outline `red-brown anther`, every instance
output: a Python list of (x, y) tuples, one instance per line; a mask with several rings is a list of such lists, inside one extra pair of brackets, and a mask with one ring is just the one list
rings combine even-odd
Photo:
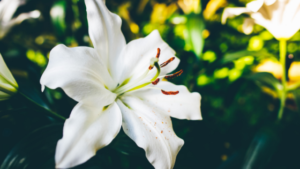
[(156, 58), (159, 58), (160, 54), (160, 50), (161, 52), (160, 48), (157, 48), (157, 53)]
[(166, 79), (172, 79), (179, 76), (183, 73), (183, 70), (181, 70), (171, 75), (165, 76)]
[(163, 94), (168, 95), (176, 95), (180, 92), (178, 91), (167, 91), (161, 90)]
[(156, 80), (152, 82), (153, 85), (157, 85), (160, 80), (158, 77)]
[(149, 68), (149, 70), (152, 70), (153, 68), (154, 67), (150, 65)]
[(160, 65), (161, 68), (166, 66), (176, 58), (174, 57), (171, 58), (164, 62)]

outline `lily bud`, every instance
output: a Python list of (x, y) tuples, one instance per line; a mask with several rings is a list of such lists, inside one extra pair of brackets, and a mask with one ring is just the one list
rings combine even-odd
[(17, 83), (9, 70), (4, 61), (1, 54), (0, 55), (0, 101), (6, 100), (8, 99), (17, 92), (18, 88), (18, 84)]

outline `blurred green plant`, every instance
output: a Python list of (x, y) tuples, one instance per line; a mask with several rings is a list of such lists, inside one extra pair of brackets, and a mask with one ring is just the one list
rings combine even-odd
[[(229, 20), (225, 26), (221, 24), (222, 15), (224, 7), (238, 7), (245, 6), (250, 0), (180, 0), (176, 1), (162, 0), (130, 0), (126, 1), (116, 0), (107, 1), (107, 5), (110, 10), (122, 17), (122, 29), (127, 41), (147, 35), (154, 29), (158, 29), (164, 39), (176, 52), (181, 61), (178, 69), (183, 69), (185, 73), (171, 82), (182, 83), (190, 90), (200, 92), (202, 96), (201, 104), (204, 121), (187, 123), (181, 120), (175, 120), (173, 125), (179, 137), (183, 138), (186, 142), (177, 159), (175, 168), (193, 169), (200, 168), (238, 169), (249, 164), (268, 169), (299, 168), (299, 124), (300, 116), (299, 112), (300, 102), (299, 79), (300, 32), (297, 32), (286, 44), (285, 66), (283, 65), (284, 41), (280, 44), (269, 31), (258, 25), (254, 25), (252, 34), (247, 35), (243, 34), (243, 23), (245, 15), (238, 16)], [(58, 123), (62, 121), (48, 110), (55, 112), (63, 117), (67, 117), (76, 103), (72, 100), (60, 89), (40, 92), (39, 79), (48, 61), (49, 51), (56, 45), (60, 43), (66, 44), (70, 47), (77, 46), (92, 46), (88, 34), (85, 8), (83, 0), (62, 1), (58, 0), (41, 1), (35, 0), (29, 0), (15, 11), (12, 18), (39, 9), (41, 16), (37, 19), (26, 20), (10, 29), (0, 41), (0, 50), (7, 65), (17, 82), (19, 87), (18, 92), (8, 100), (0, 102), (0, 164), (16, 144), (26, 135), (36, 129), (49, 124)], [(152, 167), (142, 155), (133, 156), (131, 151), (134, 143), (120, 135), (110, 148), (100, 151), (96, 158), (92, 159), (92, 163), (103, 168), (116, 167), (123, 169), (147, 169)], [(279, 126), (269, 124), (277, 120), (278, 112), (284, 110)], [(286, 91), (284, 96), (282, 84), (284, 73), (286, 77)], [(279, 52), (282, 60), (280, 61)], [(57, 131), (62, 129), (58, 127)]]

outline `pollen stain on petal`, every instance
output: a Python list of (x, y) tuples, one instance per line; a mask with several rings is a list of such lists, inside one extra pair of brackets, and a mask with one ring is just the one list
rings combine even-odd
[(161, 130), (161, 133), (163, 133), (163, 130)]

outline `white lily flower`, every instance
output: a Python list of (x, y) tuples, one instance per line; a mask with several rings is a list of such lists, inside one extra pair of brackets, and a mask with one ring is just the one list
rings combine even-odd
[(17, 92), (18, 88), (18, 85), (13, 76), (6, 65), (3, 59), (1, 53), (0, 56), (0, 101), (6, 100), (8, 99)]
[(14, 18), (13, 17), (14, 13), (15, 13), (19, 6), (23, 5), (25, 2), (25, 0), (3, 0), (1, 1), (0, 2), (0, 39), (2, 39), (11, 28), (16, 25), (21, 23), (22, 22), (27, 19), (33, 18), (37, 18), (40, 16), (40, 12), (37, 10), (32, 11), (27, 13), (23, 13)]
[(166, 74), (173, 71), (179, 65), (179, 59), (175, 56), (175, 51), (168, 46), (161, 38), (158, 31), (154, 31), (145, 38), (138, 39), (126, 44), (125, 39), (121, 31), (121, 21), (120, 17), (110, 12), (105, 5), (104, 0), (85, 0), (89, 27), (89, 32), (94, 48), (84, 47), (69, 48), (63, 45), (56, 46), (50, 53), (49, 63), (41, 79), (42, 89), (46, 86), (52, 89), (61, 87), (67, 95), (78, 102), (72, 111), (64, 126), (63, 137), (57, 144), (55, 160), (57, 168), (66, 168), (75, 166), (84, 162), (95, 155), (96, 151), (109, 144), (116, 136), (122, 126), (125, 133), (146, 151), (146, 156), (156, 169), (168, 169), (173, 168), (176, 157), (184, 142), (173, 131), (170, 116), (180, 119), (202, 120), (200, 109), (200, 93), (190, 93), (185, 86), (177, 86), (169, 82), (156, 80), (163, 77), (170, 78), (180, 75), (182, 70), (170, 76)]
[(248, 14), (251, 18), (245, 19), (243, 27), (244, 33), (249, 34), (252, 32), (254, 23), (258, 24), (264, 27), (278, 40), (283, 39), (287, 40), (291, 38), (300, 28), (300, 0), (255, 0), (247, 4), (245, 8), (241, 7), (235, 7), (237, 8), (231, 7), (225, 8), (222, 18), (222, 23), (224, 24), (227, 18), (231, 18), (238, 15), (244, 13)]

